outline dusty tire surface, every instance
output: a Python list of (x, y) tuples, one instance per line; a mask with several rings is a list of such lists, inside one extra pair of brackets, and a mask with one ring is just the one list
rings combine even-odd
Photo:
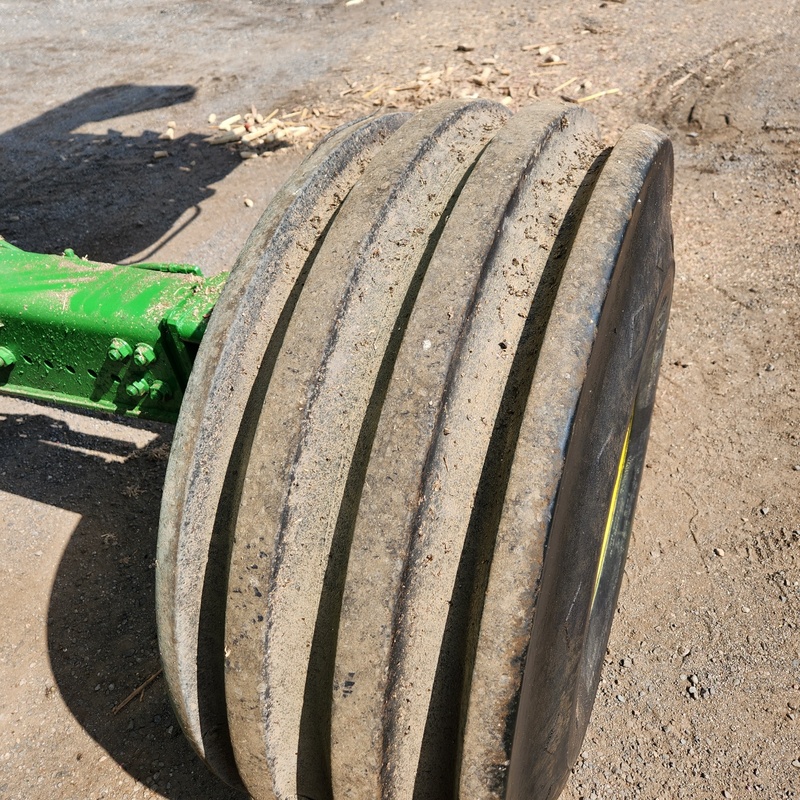
[[(484, 623), (492, 635), (483, 640), (490, 657), (497, 640), (514, 643), (502, 668), (494, 658), (491, 669), (519, 680), (519, 693), (496, 721), (513, 722), (513, 736), (504, 749), (503, 798), (555, 798), (560, 794), (579, 751), (592, 708), (618, 596), (644, 460), (671, 299), (674, 271), (669, 211), (672, 191), (672, 147), (664, 135), (642, 125), (626, 131), (603, 163), (577, 229), (544, 337), (540, 360), (521, 427), (498, 535), (506, 544), (494, 552), (515, 551), (513, 561), (502, 557), (493, 568), (486, 594), (486, 604), (519, 600), (515, 616), (531, 619), (526, 648), (518, 647), (520, 630), (508, 615), (507, 629), (490, 624), (491, 609), (484, 610)], [(537, 541), (531, 565), (542, 569), (522, 571), (518, 546), (529, 547)], [(488, 716), (477, 711), (476, 727)]]
[(228, 735), (224, 691), (222, 648), (231, 524), (240, 487), (239, 473), (252, 437), (253, 415), (270, 370), (269, 346), (281, 337), (282, 316), (313, 258), (319, 238), (370, 158), (407, 116), (398, 112), (367, 122), (351, 123), (332, 133), (298, 169), (268, 207), (244, 247), (215, 309), (197, 356), (181, 411), (165, 482), (158, 543), (156, 585), (159, 644), (169, 689), (178, 718), (190, 742), (213, 770), (234, 785), (240, 786)]
[[(357, 763), (378, 765), (370, 770), (377, 785), (357, 797), (381, 793), (387, 797), (448, 797), (458, 771), (459, 709), (469, 673), (470, 633), (477, 621), (470, 586), (476, 586), (487, 546), (482, 528), (492, 528), (492, 497), (503, 494), (502, 432), (513, 429), (519, 383), (532, 365), (530, 326), (538, 321), (531, 312), (540, 285), (548, 283), (550, 254), (560, 249), (557, 220), (564, 216), (598, 148), (596, 129), (589, 113), (555, 104), (541, 104), (524, 110), (504, 125), (481, 156), (451, 214), (422, 288), (394, 374), (391, 403), (384, 405), (385, 423), (373, 446), (377, 462), (371, 480), (374, 500), (360, 506), (356, 528), (359, 539), (348, 574), (348, 594), (337, 655), (337, 679), (341, 686), (350, 674), (351, 690), (335, 697), (333, 752), (341, 769), (352, 729), (368, 729), (373, 746)], [(377, 651), (359, 627), (382, 633), (384, 641)], [(362, 650), (375, 660), (373, 677), (365, 667)], [(378, 625), (376, 598), (387, 616)], [(353, 776), (341, 776), (342, 790), (354, 783)], [(375, 571), (380, 560), (389, 568)]]
[(188, 735), (212, 769), (256, 798), (334, 798), (556, 797), (563, 786), (586, 728), (616, 601), (645, 448), (669, 306), (673, 269), (669, 215), (672, 167), (670, 143), (653, 129), (632, 128), (613, 150), (602, 149), (593, 117), (583, 109), (545, 101), (510, 116), (499, 103), (450, 101), (406, 118), (393, 114), (337, 133), (310, 157), (252, 234), (217, 313), (180, 424), (167, 482), (159, 557), (161, 629), (168, 681)]
[(401, 128), (349, 195), (323, 243), (288, 326), (260, 416), (247, 467), (231, 561), (226, 626), (226, 692), (236, 759), (250, 792), (256, 797), (315, 796), (328, 792), (329, 770), (325, 763), (324, 718), (331, 691), (324, 688), (326, 653), (331, 645), (326, 614), (335, 594), (329, 587), (344, 554), (363, 467), (408, 310), (417, 293), (445, 211), (471, 163), (508, 114), (499, 104), (454, 102), (427, 109)]

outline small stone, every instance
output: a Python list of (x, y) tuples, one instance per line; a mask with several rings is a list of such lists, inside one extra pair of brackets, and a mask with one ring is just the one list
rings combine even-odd
[(165, 158), (169, 156), (168, 151), (162, 150), (156, 150), (153, 154), (153, 159), (156, 160)]
[(699, 680), (697, 676), (693, 674), (691, 675), (690, 675), (688, 679), (692, 686), (696, 686), (699, 682)]
[(796, 759), (791, 762), (792, 766), (796, 768), (800, 768), (800, 759)]
[(723, 790), (722, 794), (723, 798), (731, 798), (731, 795), (729, 791), (727, 790)]
[(470, 42), (460, 42), (455, 48), (457, 52), (470, 52), (475, 49), (475, 45)]
[(771, 364), (767, 364), (764, 371), (771, 372), (775, 370), (775, 366), (774, 365), (770, 363)]
[(626, 657), (622, 659), (620, 663), (623, 668), (627, 668), (631, 666), (633, 662), (631, 658), (627, 657)]
[(254, 206), (254, 202), (249, 198), (245, 198), (243, 202), (246, 207), (251, 208)]
[(217, 119), (217, 115), (213, 113), (210, 113), (208, 117), (208, 122), (209, 124), (213, 124), (215, 123)]
[(800, 464), (796, 464), (791, 468), (795, 471), (800, 471)]
[(759, 511), (763, 517), (769, 514), (771, 509), (769, 508), (771, 507), (764, 506), (759, 509)]
[(726, 554), (723, 548), (717, 547), (718, 548), (714, 548), (714, 552), (718, 557), (722, 557)]

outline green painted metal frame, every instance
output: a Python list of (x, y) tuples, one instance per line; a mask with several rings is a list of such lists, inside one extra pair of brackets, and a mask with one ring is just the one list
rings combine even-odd
[(0, 393), (161, 421), (175, 422), (197, 347), (227, 275), (204, 278), (197, 267), (179, 264), (113, 265), (86, 261), (68, 250), (61, 256), (30, 254), (0, 239)]

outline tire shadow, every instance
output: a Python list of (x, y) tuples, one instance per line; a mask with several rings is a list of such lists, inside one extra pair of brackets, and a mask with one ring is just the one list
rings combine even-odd
[(132, 777), (172, 800), (202, 797), (211, 800), (232, 800), (243, 796), (219, 782), (205, 767), (184, 738), (170, 706), (162, 676), (156, 677), (143, 693), (115, 714), (116, 707), (161, 668), (156, 638), (154, 573), (159, 506), (172, 432), (171, 426), (137, 421), (130, 424), (157, 434), (149, 444), (140, 448), (129, 442), (76, 432), (68, 424), (45, 414), (0, 414), (0, 490), (82, 515), (64, 550), (52, 584), (48, 608), (47, 643), (52, 671), (65, 704), (86, 732)]
[[(152, 247), (190, 210), (186, 225), (200, 214), (199, 204), (215, 192), (210, 186), (228, 175), (242, 160), (224, 147), (210, 147), (200, 133), (187, 133), (170, 140), (158, 139), (165, 131), (170, 107), (190, 102), (197, 92), (191, 85), (145, 86), (126, 84), (93, 89), (0, 135), (0, 235), (20, 248), (34, 252), (61, 253), (68, 247), (93, 260), (115, 263)], [(106, 134), (81, 133), (82, 126), (132, 114), (162, 110), (155, 131), (146, 130), (139, 136), (127, 136), (109, 126)], [(156, 158), (158, 150), (169, 155)]]

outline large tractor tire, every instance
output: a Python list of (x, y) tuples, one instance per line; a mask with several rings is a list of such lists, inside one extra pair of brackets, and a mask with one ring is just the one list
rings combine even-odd
[(550, 800), (562, 790), (588, 723), (622, 577), (667, 325), (674, 268), (669, 213), (672, 173), (671, 145), (658, 131), (639, 125), (625, 132), (615, 147), (603, 150), (592, 116), (581, 107), (542, 102), (512, 115), (488, 101), (451, 101), (411, 115), (391, 114), (348, 125), (323, 141), (267, 209), (234, 268), (199, 350), (179, 420), (165, 487), (157, 567), (159, 638), (170, 695), (186, 735), (211, 769), (258, 800), (449, 800)]

